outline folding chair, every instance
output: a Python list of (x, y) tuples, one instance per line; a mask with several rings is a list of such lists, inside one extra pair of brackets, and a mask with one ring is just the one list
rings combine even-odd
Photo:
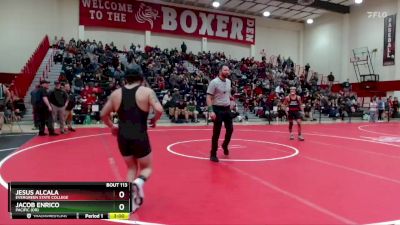
[(9, 129), (10, 133), (14, 133), (13, 132), (15, 125), (17, 125), (19, 129), (19, 133), (23, 133), (23, 130), (18, 120), (16, 114), (15, 116), (15, 112), (12, 111), (10, 115), (9, 116), (5, 114), (4, 115), (4, 121), (5, 125), (9, 127)]

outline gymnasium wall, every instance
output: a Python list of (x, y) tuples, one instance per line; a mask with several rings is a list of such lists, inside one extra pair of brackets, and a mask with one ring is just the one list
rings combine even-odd
[(286, 58), (290, 57), (298, 64), (303, 64), (302, 59), (302, 40), (301, 35), (304, 29), (304, 23), (294, 23), (278, 20), (266, 19), (261, 17), (256, 20), (256, 25), (257, 29), (256, 34), (256, 42), (255, 46), (256, 52), (255, 58), (261, 60), (260, 50), (265, 49), (268, 57), (272, 55), (276, 56), (280, 54)]
[(184, 41), (187, 46), (187, 52), (192, 52), (196, 53), (200, 51), (201, 51), (201, 39), (197, 38), (193, 38), (183, 37), (177, 38), (177, 36), (156, 33), (152, 33), (151, 36), (151, 44), (152, 46), (156, 46), (156, 45), (162, 49), (166, 49), (164, 48), (170, 49), (175, 47), (180, 50), (180, 46)]
[(304, 38), (304, 63), (310, 63), (311, 69), (325, 75), (331, 72), (339, 79), (340, 79), (342, 63), (341, 59), (343, 54), (341, 46), (344, 41), (342, 35), (343, 34), (342, 27), (343, 15), (334, 13), (322, 16), (314, 20), (316, 21), (311, 25), (305, 25)]
[(108, 43), (114, 42), (115, 45), (120, 49), (124, 49), (125, 46), (128, 50), (132, 42), (136, 45), (139, 44), (144, 47), (144, 32), (138, 31), (130, 31), (119, 29), (98, 28), (92, 27), (94, 28), (85, 28), (84, 33), (84, 38), (87, 39), (91, 40), (102, 41), (103, 44)]
[(76, 37), (78, 34), (78, 11), (70, 9), (78, 9), (78, 1), (62, 0), (52, 1), (54, 0), (31, 0), (25, 1), (5, 0), (1, 0), (0, 7), (0, 28), (1, 32), (0, 39), (0, 72), (19, 72), (25, 64), (46, 33), (51, 37), (57, 34), (66, 38)]
[[(387, 81), (388, 80), (400, 80), (400, 70), (396, 71), (396, 66), (383, 66), (384, 23), (384, 19), (381, 15), (374, 18), (369, 18), (368, 12), (380, 12), (382, 16), (386, 12), (388, 16), (397, 13), (398, 9), (398, 0), (367, 0), (365, 4), (354, 7), (351, 8), (350, 21), (350, 26), (351, 28), (349, 38), (349, 54), (352, 54), (351, 49), (362, 47), (368, 47), (370, 50), (377, 49), (377, 53), (372, 56), (373, 64), (376, 71), (380, 76), (381, 80)], [(354, 70), (352, 64), (349, 70), (349, 75), (354, 78)], [(398, 48), (396, 48), (396, 56), (400, 58), (400, 52)], [(397, 24), (399, 24), (400, 19), (398, 14), (397, 19)], [(398, 28), (396, 34), (398, 38), (400, 34)], [(397, 64), (400, 63), (397, 59)]]
[[(85, 27), (83, 33), (79, 34), (79, 0), (34, 0), (21, 1), (9, 0), (2, 0), (0, 10), (0, 28), (2, 32), (0, 36), (0, 72), (18, 72), (26, 62), (45, 34), (48, 34), (52, 41), (56, 34), (59, 38), (62, 36), (67, 40), (73, 37), (76, 39), (81, 35), (86, 39), (108, 42), (113, 41), (120, 48), (124, 47), (128, 48), (132, 42), (143, 46), (145, 42), (145, 36), (144, 32), (113, 29), (97, 28), (91, 28)], [(259, 60), (261, 57), (260, 53), (262, 49), (266, 50), (268, 56), (281, 54), (286, 57), (290, 57), (296, 62), (301, 61), (302, 55), (300, 49), (300, 33), (303, 29), (304, 25), (300, 23), (294, 23), (257, 17), (256, 22), (256, 43), (253, 50), (254, 56)], [(150, 39), (153, 46), (157, 45), (162, 48), (171, 48), (176, 47), (180, 48), (182, 41), (185, 41), (188, 47), (188, 51), (197, 52), (201, 50), (201, 39), (182, 36), (177, 36), (153, 33)], [(212, 51), (224, 51), (228, 57), (239, 58), (251, 56), (251, 50), (250, 46), (227, 42), (216, 41), (208, 39), (207, 50)], [(152, 0), (151, 2), (157, 2), (157, 0)]]
[[(391, 66), (383, 66), (384, 18), (381, 16), (385, 13), (389, 15), (397, 13), (399, 0), (364, 0), (364, 3), (360, 5), (355, 5), (351, 7), (351, 14), (345, 15), (330, 13), (316, 19), (314, 25), (305, 25), (304, 44), (304, 52), (305, 62), (310, 62), (311, 67), (324, 74), (328, 74), (329, 72), (333, 72), (337, 80), (341, 82), (348, 78), (353, 82), (357, 82), (353, 66), (350, 62), (350, 58), (352, 55), (352, 49), (363, 47), (368, 47), (370, 50), (377, 49), (376, 53), (372, 55), (372, 59), (375, 70), (380, 76), (380, 79), (384, 81), (393, 80), (400, 80), (400, 62), (396, 61), (397, 65)], [(397, 34), (396, 43), (399, 43), (400, 33), (399, 27), (400, 15), (397, 15)], [(373, 18), (369, 18), (368, 12), (380, 12)], [(396, 56), (400, 58), (400, 52), (398, 47), (396, 47)], [(366, 73), (366, 68), (360, 68)]]

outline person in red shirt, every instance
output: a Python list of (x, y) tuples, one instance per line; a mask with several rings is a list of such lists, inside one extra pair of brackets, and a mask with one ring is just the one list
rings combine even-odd
[(388, 112), (390, 118), (392, 116), (393, 102), (392, 95), (391, 97), (390, 95), (387, 101), (388, 107)]
[(244, 88), (244, 92), (247, 96), (251, 96), (252, 94), (252, 88), (250, 84), (247, 84)]
[(396, 118), (398, 113), (399, 106), (399, 102), (397, 97), (394, 97), (394, 99), (392, 103), (393, 112), (392, 117), (392, 118)]
[(81, 92), (81, 96), (84, 97), (88, 98), (90, 94), (91, 95), (93, 93), (93, 89), (91, 88), (87, 85), (85, 85), (85, 87)]
[(160, 89), (160, 90), (164, 90), (165, 88), (165, 81), (163, 77), (162, 76), (158, 76), (157, 78), (157, 82)]
[(263, 89), (261, 87), (257, 86), (254, 90), (254, 94), (257, 96), (264, 94), (263, 93)]
[(269, 102), (273, 102), (278, 96), (276, 95), (275, 91), (271, 91), (270, 95), (268, 96), (268, 100)]
[(92, 92), (95, 94), (101, 94), (102, 93), (102, 89), (99, 87), (97, 83), (96, 83), (94, 87), (92, 88)]
[(60, 83), (68, 83), (68, 81), (65, 74), (64, 73), (60, 73), (58, 80)]
[(88, 95), (86, 104), (87, 102), (88, 105), (92, 105), (96, 102), (97, 98), (95, 94), (93, 93), (89, 95)]
[(293, 120), (296, 120), (298, 127), (298, 140), (303, 141), (304, 141), (304, 137), (302, 136), (301, 129), (301, 112), (303, 112), (302, 106), (301, 97), (296, 94), (296, 87), (291, 87), (290, 90), (290, 94), (286, 97), (284, 101), (284, 105), (287, 109), (288, 114), (289, 124), (290, 140), (294, 140), (294, 136), (292, 132), (293, 122)]
[(240, 69), (242, 73), (244, 73), (248, 72), (248, 66), (244, 63), (242, 64)]

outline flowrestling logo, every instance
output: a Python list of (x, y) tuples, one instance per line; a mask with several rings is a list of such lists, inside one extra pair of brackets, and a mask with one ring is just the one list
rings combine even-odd
[(380, 18), (384, 18), (388, 16), (388, 13), (385, 11), (368, 11), (367, 14), (369, 19)]
[(138, 23), (143, 23), (147, 22), (150, 24), (151, 28), (152, 29), (153, 29), (154, 23), (155, 20), (160, 17), (159, 14), (158, 10), (156, 10), (149, 6), (143, 3), (141, 3), (138, 10), (135, 15), (135, 18)]

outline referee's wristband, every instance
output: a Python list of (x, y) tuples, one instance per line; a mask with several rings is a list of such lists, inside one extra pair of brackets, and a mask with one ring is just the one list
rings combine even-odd
[(213, 107), (212, 106), (208, 106), (208, 110), (209, 112), (213, 112)]

